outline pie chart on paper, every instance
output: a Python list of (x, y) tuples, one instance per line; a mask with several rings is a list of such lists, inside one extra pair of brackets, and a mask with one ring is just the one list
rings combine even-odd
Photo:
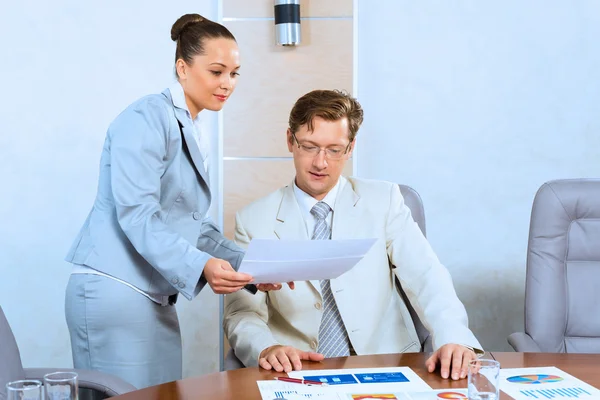
[(455, 392), (441, 392), (437, 394), (437, 398), (440, 399), (446, 399), (463, 400), (467, 400), (467, 396), (461, 393)]
[(514, 376), (507, 378), (507, 382), (522, 384), (539, 384), (559, 382), (563, 380), (563, 378), (559, 376), (555, 375), (535, 374), (530, 375), (522, 375)]

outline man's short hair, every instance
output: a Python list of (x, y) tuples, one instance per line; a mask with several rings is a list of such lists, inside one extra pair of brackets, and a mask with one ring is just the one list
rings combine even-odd
[(357, 100), (345, 92), (337, 90), (314, 90), (304, 95), (296, 101), (290, 113), (289, 120), (289, 128), (292, 133), (296, 133), (305, 123), (311, 133), (314, 129), (313, 122), (315, 117), (319, 117), (327, 121), (337, 121), (347, 117), (349, 128), (349, 139), (351, 143), (354, 140), (361, 124), (363, 120), (363, 111), (361, 106)]

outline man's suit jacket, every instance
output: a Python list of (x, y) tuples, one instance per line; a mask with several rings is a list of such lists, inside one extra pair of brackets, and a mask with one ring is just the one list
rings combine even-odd
[[(386, 182), (350, 178), (336, 199), (332, 225), (332, 239), (377, 238), (375, 245), (359, 263), (348, 272), (331, 281), (331, 288), (353, 347), (357, 354), (416, 352), (420, 351), (420, 343), (407, 307), (401, 299), (395, 286), (394, 273), (398, 276), (412, 304), (426, 327), (432, 333), (434, 350), (448, 343), (463, 344), (480, 350), (480, 344), (469, 329), (466, 311), (456, 295), (449, 273), (439, 261), (415, 222), (399, 191), (398, 185)], [(281, 291), (261, 292), (253, 296), (243, 291), (227, 295), (225, 299), (224, 329), (237, 357), (247, 366), (257, 366), (260, 351), (275, 344), (289, 345), (305, 351), (316, 351), (318, 347), (318, 334), (322, 312), (322, 299), (319, 281), (297, 282), (295, 291), (285, 287)], [(245, 207), (236, 216), (236, 242), (244, 248), (253, 238), (286, 239), (310, 239), (291, 184)]]
[(65, 260), (70, 262), (85, 265), (123, 280), (146, 292), (162, 295), (171, 295), (179, 292), (189, 299), (197, 295), (206, 282), (201, 276), (205, 264), (212, 256), (228, 260), (237, 270), (244, 251), (225, 238), (207, 216), (211, 199), (208, 178), (199, 149), (194, 138), (193, 123), (183, 109), (174, 107), (169, 89), (160, 94), (146, 96), (131, 105), (117, 117), (108, 130), (101, 158), (98, 190), (94, 205)]

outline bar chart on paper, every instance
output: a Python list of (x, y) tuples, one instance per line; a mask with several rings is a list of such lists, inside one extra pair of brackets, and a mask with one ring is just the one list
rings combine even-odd
[(534, 368), (502, 369), (500, 372), (500, 389), (512, 397), (517, 400), (524, 399), (536, 399), (540, 400), (553, 399), (600, 399), (600, 391), (592, 386), (578, 379), (555, 367), (536, 367)]
[(543, 389), (525, 390), (521, 390), (521, 393), (529, 398), (534, 399), (541, 399), (572, 398), (583, 398), (592, 396), (592, 394), (587, 391), (583, 389), (578, 387), (572, 388)]

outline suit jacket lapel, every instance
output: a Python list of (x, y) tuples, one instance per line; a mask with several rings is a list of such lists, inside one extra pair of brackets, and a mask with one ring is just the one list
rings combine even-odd
[[(332, 239), (351, 239), (364, 237), (362, 235), (361, 222), (364, 224), (366, 221), (359, 221), (360, 196), (355, 192), (350, 180), (347, 180), (343, 189), (338, 195), (336, 199), (332, 224)], [(331, 281), (331, 288), (334, 295), (340, 290), (344, 290), (348, 282), (352, 279), (350, 274), (344, 274), (339, 277)]]
[[(203, 160), (195, 138), (194, 128), (185, 110), (179, 108), (174, 106), (175, 116), (178, 121), (183, 140), (192, 161), (195, 169), (198, 174), (206, 184), (207, 187), (210, 188), (209, 177), (207, 171), (205, 170)], [(169, 90), (167, 89), (162, 93), (172, 102), (172, 98)]]
[(282, 200), (276, 218), (275, 233), (280, 240), (292, 239), (293, 240), (303, 239), (308, 240), (307, 229), (295, 196), (292, 183), (284, 188)]
[(332, 225), (332, 239), (350, 239), (359, 237), (358, 234), (360, 233), (359, 226), (357, 205), (361, 197), (355, 192), (350, 180), (346, 180), (346, 183), (343, 189), (337, 196), (335, 204)]

